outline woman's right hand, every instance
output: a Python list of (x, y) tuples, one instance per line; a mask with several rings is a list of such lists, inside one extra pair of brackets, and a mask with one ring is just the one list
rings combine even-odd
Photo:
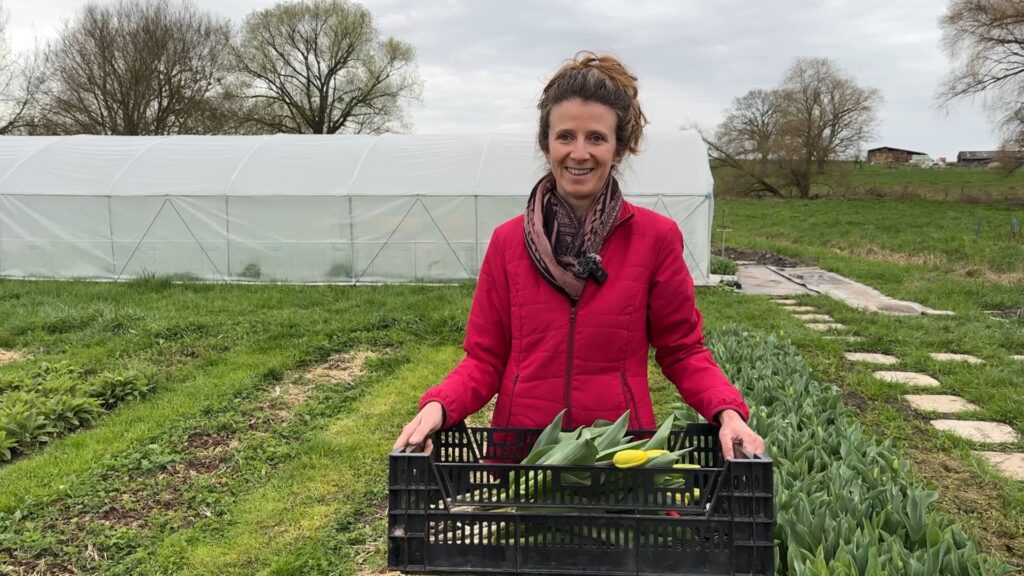
[(402, 432), (394, 444), (393, 449), (412, 447), (418, 447), (425, 453), (430, 453), (433, 448), (431, 436), (434, 432), (440, 429), (444, 421), (444, 409), (439, 402), (434, 401), (426, 404), (415, 417), (403, 428)]

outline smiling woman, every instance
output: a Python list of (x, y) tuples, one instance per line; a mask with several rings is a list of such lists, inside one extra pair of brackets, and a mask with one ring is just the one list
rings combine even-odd
[(456, 424), (484, 407), (496, 395), (491, 425), (497, 428), (543, 428), (564, 410), (563, 428), (572, 429), (602, 420), (614, 421), (627, 412), (632, 429), (656, 428), (647, 371), (649, 346), (657, 348), (656, 361), (684, 399), (709, 421), (721, 425), (719, 434), (726, 457), (731, 457), (735, 440), (751, 452), (763, 452), (764, 441), (744, 423), (750, 412), (738, 391), (730, 384), (704, 345), (701, 316), (695, 305), (693, 282), (683, 259), (683, 238), (675, 221), (623, 200), (615, 168), (626, 156), (637, 152), (646, 119), (638, 101), (636, 78), (613, 56), (582, 53), (559, 69), (541, 93), (537, 142), (551, 170), (533, 186), (524, 214), (501, 224), (493, 233), (479, 275), (464, 342), (466, 356), (442, 382), (421, 397), (419, 415), (407, 424), (394, 447), (422, 446), (429, 451), (431, 432)]

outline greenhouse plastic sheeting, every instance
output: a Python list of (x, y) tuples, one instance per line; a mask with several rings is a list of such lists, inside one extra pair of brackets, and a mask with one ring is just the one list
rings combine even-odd
[[(546, 168), (532, 134), (494, 134), (490, 135), (337, 135), (117, 137), (107, 136), (36, 137), (0, 137), (0, 275), (8, 277), (122, 279), (154, 274), (196, 280), (367, 283), (390, 282), (449, 282), (475, 279), (492, 230), (503, 221), (522, 213), (530, 189)], [(621, 165), (620, 181), (627, 200), (673, 218), (684, 232), (686, 262), (697, 284), (708, 283), (713, 202), (712, 180), (704, 144), (695, 132), (649, 134), (642, 152)]]

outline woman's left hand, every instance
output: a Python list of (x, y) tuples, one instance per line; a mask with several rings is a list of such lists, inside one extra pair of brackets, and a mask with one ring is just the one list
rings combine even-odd
[(734, 458), (733, 444), (741, 444), (746, 452), (756, 454), (763, 454), (765, 446), (763, 439), (747, 425), (739, 413), (734, 410), (728, 409), (719, 413), (716, 418), (720, 424), (719, 437), (725, 458)]

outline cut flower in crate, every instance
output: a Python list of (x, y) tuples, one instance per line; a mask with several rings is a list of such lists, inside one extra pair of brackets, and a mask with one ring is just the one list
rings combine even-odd
[[(669, 452), (668, 441), (675, 420), (671, 415), (650, 438), (635, 439), (626, 432), (630, 414), (627, 410), (616, 422), (600, 421), (589, 427), (580, 427), (573, 431), (561, 431), (564, 410), (541, 432), (527, 456), (507, 474), (507, 487), (494, 499), (483, 505), (483, 491), (471, 493), (457, 500), (474, 505), (473, 509), (515, 511), (517, 504), (530, 506), (531, 513), (544, 512), (543, 506), (560, 506), (559, 511), (565, 511), (567, 495), (572, 496), (572, 502), (591, 511), (605, 504), (618, 508), (634, 503), (640, 508), (669, 509), (680, 506), (697, 506), (700, 502), (700, 492), (696, 486), (686, 493), (685, 469), (700, 469), (699, 465), (680, 461), (681, 457), (694, 448)], [(636, 468), (664, 468), (666, 472), (653, 475), (653, 485), (645, 485), (640, 474), (624, 472)], [(561, 490), (554, 490), (556, 477)]]

